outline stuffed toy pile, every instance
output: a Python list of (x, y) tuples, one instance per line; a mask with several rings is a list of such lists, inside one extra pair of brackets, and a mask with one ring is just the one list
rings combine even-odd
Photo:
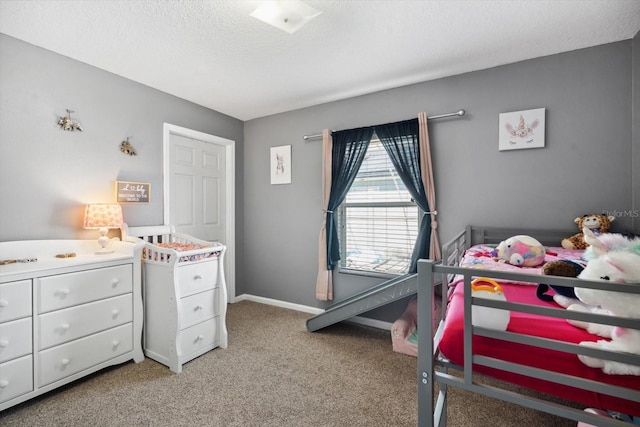
[[(578, 277), (587, 280), (606, 280), (618, 283), (640, 283), (640, 238), (630, 239), (618, 234), (611, 234), (596, 236), (589, 228), (583, 227), (584, 239), (590, 246), (584, 255), (590, 260)], [(566, 309), (640, 319), (640, 294), (632, 294), (576, 287), (575, 292), (578, 300), (556, 295), (553, 299)], [(572, 324), (609, 340), (583, 341), (579, 345), (600, 349), (640, 355), (640, 330), (569, 320)], [(601, 368), (606, 374), (640, 375), (640, 367), (613, 361), (578, 355), (579, 359), (587, 366)]]
[[(586, 228), (590, 230), (597, 235), (607, 233), (610, 227), (611, 223), (615, 220), (615, 216), (609, 216), (601, 214), (588, 214), (574, 219), (574, 223), (577, 224), (579, 230)], [(584, 238), (584, 234), (581, 232), (562, 240), (561, 245), (564, 249), (575, 250), (581, 250), (586, 249), (588, 245)]]
[[(541, 274), (546, 275), (569, 277), (578, 277), (586, 265), (582, 259), (551, 260), (542, 266)], [(615, 216), (608, 216), (600, 214), (589, 214), (575, 218), (574, 223), (577, 224), (580, 230), (587, 228), (598, 236), (607, 233), (611, 224), (615, 220)], [(557, 299), (557, 295), (575, 299), (574, 288), (541, 284), (537, 288), (537, 296), (544, 301), (550, 301)], [(562, 240), (561, 245), (564, 249), (575, 250), (589, 250), (589, 245), (584, 238), (584, 233), (581, 232), (570, 237)], [(556, 297), (546, 293), (551, 288), (555, 291)], [(566, 299), (562, 300), (566, 304)]]

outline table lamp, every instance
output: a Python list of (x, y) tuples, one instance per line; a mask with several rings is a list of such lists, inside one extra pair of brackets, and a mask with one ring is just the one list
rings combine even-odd
[(106, 249), (110, 239), (107, 237), (108, 229), (113, 228), (120, 228), (123, 223), (123, 219), (121, 206), (117, 204), (91, 204), (86, 206), (84, 220), (83, 228), (88, 229), (100, 229), (100, 235), (98, 242), (100, 248), (95, 254), (108, 254), (114, 251), (111, 249)]

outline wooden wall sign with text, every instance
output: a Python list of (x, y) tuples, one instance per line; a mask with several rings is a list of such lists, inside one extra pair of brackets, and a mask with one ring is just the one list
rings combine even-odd
[(122, 181), (115, 181), (116, 201), (119, 203), (131, 203), (146, 204), (150, 202), (150, 183)]

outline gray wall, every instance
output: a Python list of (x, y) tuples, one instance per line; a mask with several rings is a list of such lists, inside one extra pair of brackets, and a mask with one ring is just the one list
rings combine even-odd
[(632, 80), (632, 114), (633, 162), (632, 174), (633, 197), (633, 204), (632, 208), (633, 218), (633, 229), (635, 233), (640, 234), (640, 30), (634, 38), (632, 42), (632, 71), (633, 75)]
[[(575, 217), (588, 213), (607, 211), (625, 212), (632, 209), (631, 41), (625, 41), (432, 81), (249, 121), (245, 123), (245, 218), (244, 225), (247, 293), (313, 306), (325, 307), (313, 296), (317, 267), (318, 235), (322, 218), (321, 175), (321, 140), (303, 141), (303, 135), (319, 133), (323, 128), (344, 129), (414, 118), (421, 111), (437, 114), (467, 109), (466, 117), (430, 122), (430, 132), (434, 162), (440, 238), (444, 242), (469, 223), (523, 227), (571, 228)], [(546, 107), (546, 148), (498, 152), (498, 113)], [(269, 185), (269, 147), (292, 144), (292, 185)], [(337, 274), (335, 278), (335, 300), (348, 297), (381, 281), (357, 276)], [(398, 305), (371, 316), (393, 321), (400, 309)], [(615, 223), (618, 230), (631, 228), (631, 217), (621, 215)]]
[[(113, 179), (152, 182), (152, 203), (147, 206), (124, 206), (125, 219), (133, 226), (162, 223), (162, 122), (167, 122), (237, 141), (237, 231), (237, 291), (312, 306), (324, 307), (314, 296), (321, 211), (321, 140), (303, 142), (302, 135), (317, 133), (324, 128), (343, 129), (407, 119), (422, 111), (433, 115), (464, 108), (469, 112), (465, 118), (436, 121), (430, 123), (441, 238), (444, 242), (467, 223), (498, 225), (571, 228), (573, 218), (585, 213), (606, 211), (633, 212), (640, 208), (640, 188), (631, 184), (640, 182), (639, 80), (638, 35), (636, 39), (475, 72), (244, 122), (0, 34), (0, 240), (55, 238), (93, 238), (95, 234), (81, 230), (82, 210), (85, 203), (111, 200)], [(498, 113), (541, 107), (547, 108), (545, 149), (497, 152)], [(292, 148), (292, 185), (269, 185), (269, 147), (291, 144)], [(336, 274), (335, 300), (350, 296), (381, 281), (364, 277)], [(85, 132), (61, 132), (55, 123), (68, 107), (85, 127)], [(405, 304), (398, 304), (368, 315), (385, 320), (394, 320)], [(135, 158), (119, 153), (119, 143), (129, 135), (139, 153)], [(621, 215), (615, 224), (618, 229), (630, 229), (633, 217)], [(489, 185), (478, 185), (479, 175)]]
[[(60, 238), (95, 238), (95, 232), (81, 230), (84, 205), (93, 202), (112, 202), (114, 197), (113, 180), (120, 180), (151, 182), (151, 203), (147, 205), (123, 205), (124, 220), (131, 225), (155, 225), (163, 223), (162, 162), (163, 122), (169, 123), (230, 139), (236, 141), (236, 157), (243, 158), (243, 122), (236, 119), (7, 36), (0, 36), (0, 241)], [(84, 131), (67, 132), (60, 130), (56, 123), (58, 117), (66, 115), (66, 109), (76, 110), (72, 115), (82, 123)], [(242, 218), (243, 180), (242, 160), (236, 165), (237, 199), (236, 213)], [(120, 143), (128, 137), (138, 152), (138, 156), (126, 156), (119, 151)], [(237, 225), (237, 260), (242, 260), (242, 227)], [(237, 292), (242, 292), (242, 268), (238, 268)]]

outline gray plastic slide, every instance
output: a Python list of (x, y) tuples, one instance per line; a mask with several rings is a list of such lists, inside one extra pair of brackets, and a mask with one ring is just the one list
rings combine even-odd
[(389, 280), (364, 291), (351, 297), (334, 304), (326, 309), (323, 313), (317, 315), (307, 320), (306, 324), (308, 331), (313, 332), (381, 306), (385, 305), (416, 293), (417, 291), (417, 274), (408, 274)]

